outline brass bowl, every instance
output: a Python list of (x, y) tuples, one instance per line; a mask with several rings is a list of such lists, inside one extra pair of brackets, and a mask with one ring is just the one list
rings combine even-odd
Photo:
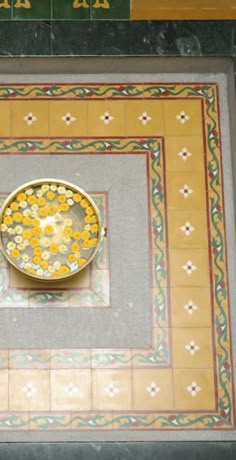
[(44, 281), (50, 281), (61, 280), (75, 275), (89, 264), (97, 253), (103, 234), (99, 210), (90, 196), (80, 188), (68, 182), (56, 179), (41, 179), (24, 184), (9, 195), (5, 201), (0, 211), (0, 245), (3, 253), (9, 262), (18, 270), (28, 276)]

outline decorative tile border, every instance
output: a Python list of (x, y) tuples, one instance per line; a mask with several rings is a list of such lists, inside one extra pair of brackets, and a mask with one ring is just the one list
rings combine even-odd
[[(213, 275), (211, 281), (214, 318), (214, 340), (216, 365), (217, 405), (210, 410), (184, 411), (171, 409), (158, 412), (151, 410), (142, 411), (129, 409), (124, 412), (117, 410), (98, 411), (93, 406), (91, 411), (70, 412), (18, 413), (11, 414), (5, 413), (1, 419), (1, 429), (69, 430), (96, 429), (134, 430), (185, 429), (235, 429), (229, 321), (229, 310), (225, 240), (224, 229), (224, 210), (218, 111), (217, 84), (174, 84), (168, 85), (138, 85), (135, 89), (141, 97), (149, 99), (193, 99), (202, 101), (202, 112), (206, 142), (207, 164), (208, 174), (205, 179), (209, 198), (208, 203), (209, 210), (208, 214), (212, 251), (210, 258), (210, 264)], [(71, 360), (78, 369), (85, 367), (91, 371), (91, 378), (98, 383), (100, 378), (99, 367), (104, 374), (104, 366), (108, 373), (116, 367), (119, 374), (135, 377), (140, 364), (141, 370), (148, 366), (143, 373), (154, 371), (174, 373), (178, 377), (178, 370), (161, 369), (159, 365), (168, 363), (168, 316), (165, 310), (166, 289), (169, 285), (167, 276), (168, 266), (164, 206), (166, 188), (163, 178), (162, 152), (160, 139), (151, 139), (136, 140), (135, 150), (129, 150), (132, 143), (124, 145), (116, 140), (114, 152), (143, 153), (147, 155), (151, 189), (152, 242), (154, 271), (153, 297), (153, 318), (157, 321), (153, 325), (153, 337), (155, 337), (155, 350), (141, 353), (137, 350), (112, 350), (78, 350), (69, 350), (52, 351), (50, 357), (57, 357), (54, 365), (49, 364), (49, 352), (44, 357), (36, 350), (19, 350), (10, 357), (11, 366), (20, 370), (28, 366), (30, 361), (34, 361), (36, 371), (45, 362), (44, 368), (59, 369), (58, 364), (70, 374)], [(130, 99), (125, 88), (136, 85), (124, 85), (123, 89), (116, 88), (120, 98)], [(198, 384), (193, 382), (187, 389), (191, 394), (200, 391)], [(7, 352), (3, 350), (1, 354), (3, 370), (7, 360)], [(160, 390), (152, 383), (147, 390), (151, 392)], [(113, 141), (103, 139), (106, 149)], [(113, 392), (117, 389), (113, 387), (108, 390)], [(104, 90), (102, 85), (98, 92)], [(111, 148), (105, 151), (111, 152)]]

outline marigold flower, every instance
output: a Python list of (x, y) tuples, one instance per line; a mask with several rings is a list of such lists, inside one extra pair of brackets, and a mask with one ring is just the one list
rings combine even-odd
[(79, 266), (82, 266), (86, 264), (87, 260), (84, 258), (80, 258), (78, 261)]
[(5, 216), (3, 220), (4, 224), (9, 225), (13, 224), (13, 220), (12, 217), (8, 216)]
[(16, 258), (17, 258), (21, 255), (20, 254), (19, 250), (15, 249), (14, 248), (11, 252), (11, 257)]
[(75, 254), (71, 253), (72, 254), (68, 254), (67, 258), (70, 263), (72, 263), (76, 261), (76, 257)]
[(73, 234), (73, 238), (76, 240), (77, 240), (81, 239), (81, 232), (77, 231), (76, 230)]
[(32, 239), (31, 237), (30, 244), (32, 247), (35, 247), (39, 245), (39, 239), (34, 237)]
[(23, 218), (23, 217), (22, 213), (18, 212), (14, 212), (12, 216), (14, 221), (17, 222), (22, 222)]
[(73, 196), (74, 201), (77, 203), (79, 203), (81, 200), (82, 199), (82, 195), (78, 192), (79, 193), (75, 193)]
[(73, 252), (78, 252), (80, 250), (80, 246), (76, 243), (74, 243), (76, 242), (72, 243), (70, 247)]
[(31, 195), (27, 197), (27, 202), (31, 205), (35, 204), (37, 202), (37, 198), (33, 195)]
[(98, 224), (94, 224), (91, 226), (91, 230), (94, 234), (94, 232), (98, 232), (99, 226), (98, 228)]
[(83, 208), (87, 208), (89, 205), (89, 203), (87, 199), (85, 198), (83, 198), (80, 203), (81, 207)]
[(26, 194), (22, 192), (18, 194), (16, 198), (19, 202), (27, 200), (26, 199)]
[(90, 215), (91, 216), (94, 212), (93, 208), (90, 206), (88, 206), (85, 210), (86, 214)]
[(17, 211), (19, 207), (19, 204), (14, 201), (10, 204), (10, 208), (14, 211)]
[(44, 229), (44, 233), (48, 234), (49, 235), (53, 233), (54, 231), (54, 226), (50, 224), (49, 224), (45, 226)]
[(38, 247), (35, 247), (33, 251), (34, 255), (39, 256), (41, 255), (43, 251), (41, 247), (40, 246), (36, 246)]
[(45, 206), (46, 202), (45, 198), (43, 197), (39, 197), (37, 201), (38, 205), (41, 206)]
[(59, 248), (57, 244), (53, 243), (49, 246), (49, 251), (55, 254), (58, 252)]
[(64, 212), (68, 211), (69, 207), (70, 206), (66, 203), (61, 203), (59, 206), (59, 210), (63, 212)]
[(66, 201), (66, 196), (61, 195), (59, 196), (58, 197), (58, 202), (61, 203), (65, 203)]

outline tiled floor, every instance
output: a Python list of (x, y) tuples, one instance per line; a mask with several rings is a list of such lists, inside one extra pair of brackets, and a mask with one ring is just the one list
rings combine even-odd
[[(131, 313), (133, 326), (125, 332), (132, 337), (136, 322), (140, 322), (140, 313), (132, 296), (144, 280), (140, 277), (129, 287), (124, 276), (117, 268), (125, 254), (122, 250), (128, 237), (133, 260), (126, 260), (130, 271), (140, 264), (140, 254), (144, 251), (151, 265), (143, 268), (144, 278), (148, 275), (149, 302), (142, 306), (150, 319), (149, 346), (117, 348), (113, 343), (113, 328), (110, 332), (110, 347), (96, 347), (96, 335), (102, 335), (107, 324), (100, 319), (93, 327), (94, 344), (87, 348), (61, 347), (59, 341), (51, 348), (25, 346), (27, 330), (16, 348), (6, 346), (0, 353), (0, 429), (4, 431), (74, 431), (121, 430), (125, 431), (164, 430), (231, 430), (235, 428), (227, 266), (218, 94), (217, 83), (163, 83), (59, 84), (50, 81), (46, 84), (13, 84), (0, 86), (0, 158), (11, 181), (14, 162), (18, 165), (20, 177), (24, 175), (16, 158), (26, 162), (35, 158), (39, 165), (42, 157), (55, 167), (60, 157), (69, 162), (83, 159), (95, 184), (99, 173), (92, 160), (105, 158), (114, 167), (120, 192), (117, 203), (121, 200), (125, 216), (126, 200), (122, 190), (134, 196), (134, 205), (141, 213), (128, 211), (129, 218), (118, 237), (120, 252), (115, 262), (107, 256), (113, 249), (113, 237), (122, 213), (115, 217), (116, 208), (110, 206), (111, 184), (93, 193), (108, 228), (108, 236), (90, 271), (67, 286), (35, 286), (11, 270), (1, 256), (1, 290), (0, 305), (6, 329), (16, 314), (23, 312), (27, 322), (35, 312), (53, 309), (54, 319), (65, 310), (68, 316), (79, 307), (99, 307), (102, 316), (104, 307), (119, 321), (126, 323), (126, 316), (113, 304), (116, 289), (121, 283), (128, 296), (119, 300), (126, 303)], [(137, 181), (135, 161), (144, 158), (142, 176)], [(149, 241), (145, 252), (138, 236), (147, 232)], [(135, 200), (136, 186), (146, 189), (146, 194)], [(133, 161), (133, 169), (127, 170), (126, 157)], [(11, 190), (2, 189), (1, 199)], [(145, 213), (147, 220), (142, 219), (141, 210)], [(9, 306), (14, 313), (9, 317)], [(121, 174), (116, 163), (118, 157)]]

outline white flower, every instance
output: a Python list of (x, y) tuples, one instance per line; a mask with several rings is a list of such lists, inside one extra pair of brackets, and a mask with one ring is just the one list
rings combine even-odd
[(191, 260), (188, 260), (185, 265), (182, 266), (183, 270), (186, 271), (186, 272), (189, 276), (193, 271), (197, 270), (197, 267), (193, 264)]
[(41, 187), (42, 192), (45, 193), (49, 190), (49, 185), (47, 184), (43, 184)]
[(51, 184), (53, 185), (50, 185), (50, 189), (54, 192), (57, 190), (57, 186), (55, 184)]
[(196, 351), (200, 350), (200, 347), (192, 340), (191, 342), (190, 340), (190, 344), (189, 342), (185, 347), (186, 350), (189, 351), (192, 356), (194, 355)]
[(10, 227), (10, 228), (7, 229), (7, 232), (12, 235), (16, 234), (15, 233), (15, 229), (14, 229)]
[(61, 263), (59, 261), (55, 261), (53, 265), (56, 271), (59, 270), (60, 270), (61, 266)]
[(29, 262), (28, 262), (24, 264), (24, 269), (27, 270), (32, 268), (32, 264)]
[(67, 201), (67, 202), (69, 206), (73, 206), (74, 204), (74, 202), (70, 197)]
[(7, 208), (5, 212), (6, 215), (9, 216), (12, 214), (12, 210), (9, 208)]
[(67, 246), (62, 244), (62, 245), (59, 246), (59, 252), (62, 253), (66, 252), (67, 250)]
[(32, 114), (34, 113), (30, 112), (23, 118), (24, 120), (25, 122), (26, 120), (27, 125), (30, 126), (37, 120), (37, 117)]
[(143, 123), (141, 124), (146, 125), (152, 118), (146, 113), (148, 112), (144, 112), (137, 118)]
[(152, 382), (146, 389), (146, 391), (151, 395), (149, 396), (153, 397), (157, 394), (155, 393), (158, 393), (160, 392), (160, 388), (157, 386), (155, 382)]
[(49, 273), (54, 273), (55, 272), (55, 268), (51, 265), (49, 265), (48, 268)]
[(71, 397), (79, 393), (79, 389), (72, 383), (69, 383), (64, 389), (64, 391), (67, 395)]
[(57, 192), (59, 193), (57, 194), (64, 195), (66, 192), (66, 190), (64, 186), (59, 186)]
[(22, 242), (23, 240), (22, 236), (18, 235), (14, 238), (16, 243), (18, 244)]
[(183, 111), (181, 111), (177, 116), (176, 114), (176, 119), (182, 123), (180, 124), (186, 124), (184, 123), (190, 119), (190, 117)]
[(86, 231), (90, 231), (91, 227), (91, 225), (90, 224), (86, 224), (84, 228)]
[(190, 385), (185, 389), (193, 396), (191, 397), (195, 397), (197, 394), (197, 393), (201, 391), (201, 387), (197, 385), (197, 384), (194, 380), (191, 385)]
[(189, 236), (191, 233), (192, 232), (194, 231), (194, 227), (188, 222), (187, 222), (182, 226), (181, 225), (180, 230), (184, 232), (186, 236)]
[(72, 116), (68, 111), (64, 116), (61, 117), (61, 118), (65, 123), (68, 126), (75, 121), (76, 121), (76, 118)]
[(72, 222), (73, 224), (72, 219), (68, 218), (67, 218), (64, 220), (64, 226), (67, 227), (72, 226)]
[(28, 195), (32, 195), (33, 193), (33, 189), (31, 188), (26, 190), (25, 189), (25, 193)]
[(178, 153), (178, 157), (179, 156), (181, 157), (183, 161), (186, 161), (188, 157), (189, 157), (193, 154), (192, 153), (188, 151), (186, 147), (185, 147)]
[(71, 198), (73, 196), (73, 192), (71, 190), (67, 190), (66, 192), (66, 196), (67, 198)]
[(47, 260), (50, 258), (50, 253), (49, 255), (48, 251), (43, 251), (41, 255), (41, 258), (46, 261)]
[(7, 227), (8, 228), (6, 224), (1, 224), (1, 230), (2, 232), (7, 231)]
[(24, 262), (28, 262), (29, 260), (29, 255), (27, 254), (22, 254), (22, 259)]
[(101, 114), (100, 119), (105, 123), (103, 124), (108, 125), (114, 118), (110, 115), (108, 111), (107, 111), (102, 115)]
[(21, 201), (19, 204), (19, 206), (20, 208), (25, 209), (27, 206), (27, 202), (25, 201)]
[(25, 209), (23, 212), (23, 216), (26, 217), (30, 216), (31, 214), (31, 210), (29, 209)]
[(36, 203), (32, 205), (32, 211), (35, 212), (38, 210), (38, 204)]
[(115, 394), (119, 393), (120, 390), (116, 387), (115, 387), (113, 383), (110, 383), (109, 386), (105, 387), (104, 390), (108, 395), (108, 396), (113, 397), (114, 397)]
[(183, 198), (187, 198), (191, 193), (192, 195), (193, 190), (186, 184), (178, 191), (185, 197)]
[(46, 248), (50, 246), (50, 242), (48, 238), (44, 237), (43, 236), (40, 240), (40, 245)]
[(37, 268), (36, 274), (39, 276), (43, 276), (43, 272), (44, 273), (42, 269), (43, 268), (39, 268), (38, 270)]
[(8, 242), (7, 247), (7, 249), (11, 251), (11, 250), (15, 249), (16, 245), (16, 244), (12, 242)]
[(22, 390), (26, 395), (28, 397), (34, 396), (32, 395), (36, 393), (36, 388), (30, 383), (28, 383)]
[(19, 234), (18, 235), (22, 234), (23, 230), (22, 226), (18, 225), (15, 227), (15, 233)]
[(36, 191), (36, 195), (38, 198), (43, 196), (43, 191), (40, 189)]
[(26, 246), (25, 242), (23, 242), (17, 245), (17, 249), (20, 251), (24, 250)]
[(187, 304), (185, 304), (183, 308), (187, 311), (189, 315), (193, 315), (191, 314), (198, 309), (197, 304), (196, 306), (192, 300), (189, 300)]

